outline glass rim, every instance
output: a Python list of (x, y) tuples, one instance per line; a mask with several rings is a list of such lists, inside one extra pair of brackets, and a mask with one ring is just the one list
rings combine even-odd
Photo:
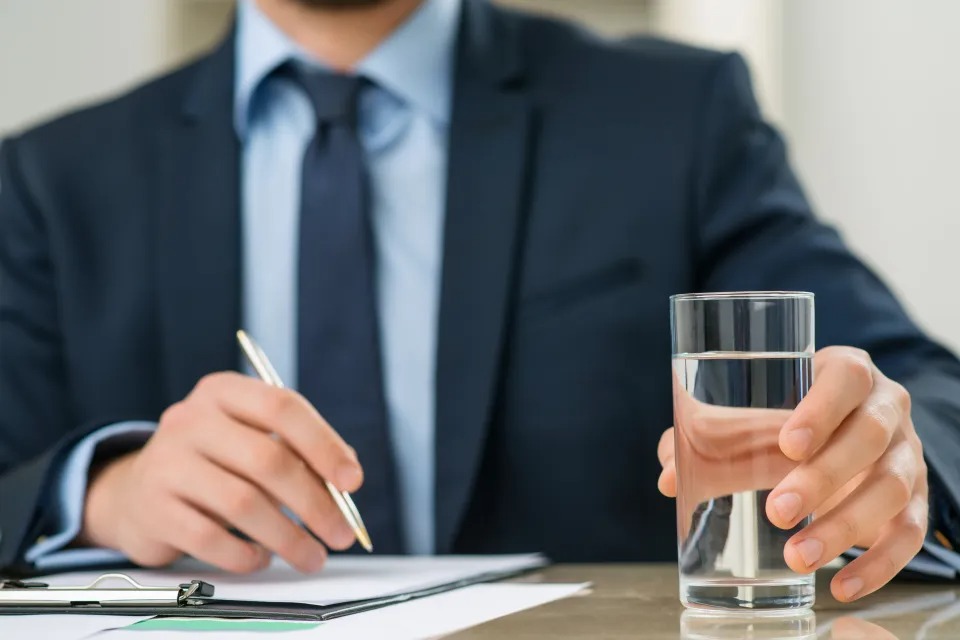
[(789, 300), (814, 299), (814, 293), (803, 291), (733, 291), (729, 292), (710, 292), (675, 294), (670, 296), (670, 300), (674, 302), (691, 301), (732, 300), (757, 301), (764, 300)]

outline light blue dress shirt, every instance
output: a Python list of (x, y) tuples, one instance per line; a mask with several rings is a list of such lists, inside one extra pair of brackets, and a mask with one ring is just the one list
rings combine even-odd
[[(453, 63), (461, 0), (426, 0), (412, 15), (354, 69), (375, 84), (360, 96), (359, 135), (367, 154), (375, 242), (380, 329), (390, 436), (395, 458), (403, 529), (409, 553), (428, 554), (434, 551), (434, 426), (436, 342), (439, 305), (448, 133), (451, 106)], [(297, 266), (301, 159), (315, 128), (311, 104), (298, 88), (286, 80), (267, 76), (281, 63), (293, 59), (320, 66), (262, 14), (253, 0), (241, 0), (238, 5), (234, 122), (242, 144), (243, 314), (245, 328), (259, 341), (286, 383), (295, 387), (297, 368)], [(155, 426), (149, 423), (122, 423), (99, 430), (80, 443), (65, 460), (51, 496), (57, 515), (56, 532), (31, 547), (26, 559), (49, 571), (77, 564), (122, 559), (116, 552), (98, 549), (63, 549), (80, 532), (88, 466), (97, 447), (116, 443), (116, 438), (146, 438)]]

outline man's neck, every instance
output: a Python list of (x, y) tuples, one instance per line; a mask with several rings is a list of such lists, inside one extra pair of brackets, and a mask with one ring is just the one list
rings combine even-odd
[(348, 71), (383, 41), (419, 7), (423, 0), (387, 0), (370, 6), (313, 8), (292, 0), (256, 0), (261, 11), (280, 29), (307, 52), (315, 56), (322, 62), (339, 71)]

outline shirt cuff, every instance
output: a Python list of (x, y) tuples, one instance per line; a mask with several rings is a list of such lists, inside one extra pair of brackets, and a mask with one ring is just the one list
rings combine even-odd
[(89, 470), (95, 455), (107, 448), (122, 450), (140, 446), (153, 434), (157, 425), (151, 422), (131, 421), (106, 426), (92, 433), (82, 440), (72, 449), (51, 479), (51, 490), (47, 497), (46, 509), (49, 514), (50, 532), (26, 551), (25, 560), (38, 568), (51, 569), (60, 562), (70, 560), (71, 566), (94, 563), (121, 561), (125, 558), (117, 552), (103, 549), (63, 549), (80, 534)]
[(960, 551), (960, 514), (940, 475), (931, 465), (928, 472), (929, 501), (930, 517), (929, 522), (930, 536), (943, 547), (955, 551)]
[(36, 559), (32, 567), (43, 574), (56, 573), (81, 569), (92, 566), (111, 565), (130, 565), (130, 560), (123, 553), (111, 549), (97, 548), (72, 548), (51, 552)]

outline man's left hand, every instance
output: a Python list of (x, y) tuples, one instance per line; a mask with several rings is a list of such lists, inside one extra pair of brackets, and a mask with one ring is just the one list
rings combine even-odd
[[(928, 504), (927, 471), (920, 442), (911, 419), (909, 392), (883, 374), (864, 351), (846, 347), (830, 347), (817, 352), (814, 362), (815, 376), (811, 389), (779, 431), (779, 446), (784, 455), (799, 463), (770, 493), (766, 505), (766, 515), (774, 525), (788, 530), (812, 513), (816, 519), (787, 542), (784, 553), (787, 564), (798, 573), (810, 573), (826, 564), (854, 545), (869, 549), (838, 572), (831, 584), (832, 593), (840, 601), (851, 601), (871, 593), (890, 581), (920, 550), (927, 530)], [(676, 495), (672, 429), (665, 433), (658, 453), (664, 468), (658, 485), (666, 495)]]

